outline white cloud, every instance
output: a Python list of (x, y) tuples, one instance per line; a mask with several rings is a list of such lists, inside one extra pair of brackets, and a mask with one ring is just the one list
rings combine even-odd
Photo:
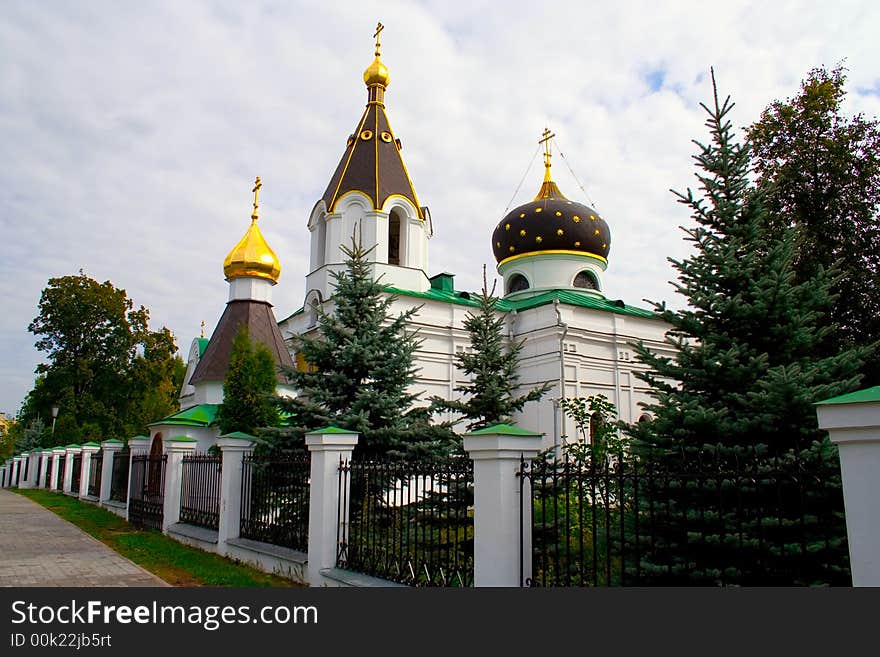
[[(878, 11), (874, 3), (740, 2), (503, 3), (275, 2), (36, 3), (6, 1), (0, 28), (0, 130), (5, 156), (0, 163), (0, 222), (5, 246), (0, 275), (4, 312), (0, 318), (0, 409), (13, 413), (30, 385), (38, 357), (26, 328), (47, 278), (85, 271), (125, 288), (136, 303), (150, 307), (154, 322), (171, 327), (184, 351), (204, 319), (210, 330), (227, 299), (221, 260), (247, 227), (253, 176), (262, 175), (262, 230), (283, 262), (282, 280), (275, 291), (276, 313), (283, 318), (302, 304), (308, 249), (306, 217), (324, 189), (366, 100), (360, 74), (372, 57), (371, 33), (377, 19), (385, 23), (383, 59), (392, 72), (387, 107), (422, 202), (431, 207), (436, 236), (431, 243), (431, 272), (453, 271), (460, 289), (477, 289), (482, 262), (493, 264), (489, 239), (526, 167), (545, 123), (558, 134), (558, 143), (614, 232), (607, 284), (608, 295), (639, 303), (642, 298), (674, 300), (666, 256), (682, 257), (687, 251), (677, 227), (689, 219), (667, 190), (692, 185), (691, 139), (705, 136), (698, 102), (709, 100), (708, 67), (714, 65), (722, 92), (735, 96), (737, 125), (748, 125), (771, 99), (792, 96), (809, 68), (846, 59), (850, 89), (876, 89)], [(848, 111), (880, 114), (880, 96), (851, 94)], [(553, 169), (568, 196), (586, 201), (560, 161)], [(527, 201), (540, 183), (537, 162), (514, 203)], [(663, 71), (663, 87), (652, 93), (646, 75)]]

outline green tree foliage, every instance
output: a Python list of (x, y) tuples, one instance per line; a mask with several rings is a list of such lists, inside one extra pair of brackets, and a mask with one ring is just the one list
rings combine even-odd
[(56, 404), (60, 409), (56, 431), (59, 442), (85, 438), (89, 440), (129, 435), (144, 431), (148, 422), (161, 418), (174, 410), (183, 374), (182, 363), (176, 352), (173, 336), (166, 327), (151, 332), (148, 325), (149, 313), (142, 305), (136, 309), (124, 290), (116, 288), (110, 281), (99, 283), (81, 272), (77, 275), (50, 279), (40, 298), (37, 315), (28, 328), (37, 337), (36, 348), (45, 354), (47, 361), (37, 367), (38, 378), (23, 405), (19, 418), (26, 422), (36, 418), (51, 418), (50, 407)]
[[(653, 353), (642, 344), (636, 346), (638, 358), (649, 370), (636, 374), (655, 389), (657, 401), (647, 407), (655, 418), (629, 427), (639, 451), (672, 472), (702, 473), (718, 487), (718, 496), (695, 498), (693, 486), (683, 485), (665, 490), (673, 512), (662, 527), (658, 550), (651, 558), (662, 581), (697, 583), (752, 583), (748, 568), (778, 558), (778, 583), (839, 582), (847, 560), (836, 454), (827, 437), (818, 430), (814, 402), (856, 389), (865, 350), (855, 348), (824, 356), (819, 348), (834, 329), (831, 320), (833, 273), (818, 266), (811, 278), (798, 280), (793, 263), (793, 238), (789, 228), (772, 228), (764, 190), (749, 183), (750, 146), (736, 142), (728, 116), (733, 106), (729, 99), (719, 104), (716, 90), (713, 108), (706, 107), (711, 142), (697, 145), (699, 196), (689, 189), (677, 199), (691, 210), (696, 226), (685, 230), (695, 254), (683, 261), (671, 261), (679, 276), (674, 289), (688, 301), (685, 310), (672, 311), (659, 304), (656, 309), (672, 327), (666, 339), (678, 352), (674, 358)], [(804, 483), (805, 489), (789, 495), (751, 480), (727, 479), (719, 473), (747, 466), (754, 472), (769, 472), (781, 468), (790, 474), (783, 480)], [(708, 523), (709, 539), (694, 548), (688, 532), (698, 507), (700, 522)], [(814, 502), (838, 505), (822, 517), (810, 516), (802, 523), (798, 504)], [(737, 504), (744, 515), (736, 532), (729, 530)], [(801, 560), (785, 560), (786, 550), (786, 544)], [(777, 547), (761, 553), (774, 539)]]
[(242, 326), (233, 341), (229, 367), (224, 382), (224, 399), (218, 410), (216, 420), (223, 434), (237, 431), (254, 435), (259, 428), (276, 426), (279, 422), (279, 414), (274, 400), (276, 381), (276, 366), (272, 355), (266, 346), (259, 342), (252, 342), (246, 326)]
[(290, 429), (281, 435), (288, 440), (275, 443), (301, 444), (303, 433), (331, 425), (358, 432), (361, 436), (355, 454), (365, 457), (405, 453), (410, 454), (444, 448), (449, 441), (449, 432), (430, 425), (427, 408), (412, 408), (418, 396), (410, 391), (417, 372), (412, 358), (421, 341), (416, 334), (406, 329), (419, 307), (412, 308), (392, 317), (390, 310), (397, 297), (383, 292), (381, 282), (372, 278), (369, 251), (353, 236), (351, 247), (344, 246), (345, 268), (332, 274), (336, 289), (332, 301), (335, 307), (330, 314), (319, 308), (317, 336), (302, 335), (295, 339), (295, 348), (309, 366), (306, 371), (289, 370), (288, 374), (298, 392), (297, 398), (282, 401), (282, 408), (290, 414)]
[[(822, 345), (821, 355), (831, 355), (848, 345), (870, 346), (880, 338), (880, 188), (880, 122), (860, 115), (849, 117), (843, 114), (846, 76), (844, 67), (839, 65), (830, 72), (821, 67), (809, 72), (797, 96), (770, 104), (748, 131), (753, 148), (753, 161), (759, 184), (765, 188), (769, 223), (779, 232), (793, 225), (796, 231), (795, 268), (799, 280), (806, 281), (821, 267), (826, 269), (837, 263), (842, 275), (834, 286), (837, 296), (832, 313), (839, 326)], [(880, 352), (875, 352), (867, 358), (864, 370), (867, 385), (880, 384)]]
[(495, 286), (489, 291), (484, 266), (482, 291), (476, 299), (480, 307), (474, 312), (467, 312), (463, 326), (469, 332), (471, 350), (458, 353), (454, 356), (456, 368), (468, 378), (466, 383), (457, 386), (453, 389), (462, 396), (458, 399), (446, 400), (436, 396), (431, 398), (433, 412), (451, 412), (460, 415), (460, 419), (468, 422), (467, 427), (469, 431), (478, 430), (499, 423), (512, 423), (513, 414), (522, 410), (526, 403), (539, 400), (549, 391), (551, 384), (545, 383), (520, 396), (515, 394), (519, 386), (519, 357), (525, 341), (508, 344), (504, 333), (505, 319), (497, 310), (498, 298), (494, 296)]

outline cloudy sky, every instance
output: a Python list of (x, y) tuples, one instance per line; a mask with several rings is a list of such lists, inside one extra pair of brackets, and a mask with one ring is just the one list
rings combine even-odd
[[(150, 310), (154, 326), (168, 325), (184, 352), (204, 321), (211, 330), (227, 301), (221, 260), (248, 227), (253, 177), (262, 176), (261, 228), (283, 263), (282, 277), (273, 294), (279, 319), (302, 306), (308, 257), (307, 215), (325, 187), (367, 100), (361, 74), (372, 58), (372, 33), (378, 19), (384, 23), (383, 60), (392, 72), (386, 105), (422, 203), (430, 206), (435, 228), (428, 273), (455, 272), (458, 289), (477, 289), (482, 263), (494, 265), (489, 239), (530, 163), (545, 124), (557, 133), (557, 144), (586, 189), (586, 196), (557, 157), (555, 176), (568, 197), (595, 205), (611, 226), (613, 238), (606, 294), (640, 306), (643, 299), (676, 301), (668, 282), (674, 275), (666, 259), (687, 254), (678, 227), (689, 220), (668, 190), (692, 184), (692, 139), (706, 136), (699, 102), (710, 100), (709, 66), (714, 66), (721, 91), (736, 100), (734, 125), (749, 125), (772, 99), (791, 97), (810, 68), (845, 61), (849, 71), (847, 112), (880, 116), (880, 4), (873, 2), (549, 2), (394, 2), (198, 1), (0, 0), (0, 222), (3, 244), (0, 260), (0, 411), (17, 412), (40, 358), (27, 328), (48, 278), (84, 271), (101, 282), (108, 279)], [(528, 201), (541, 183), (540, 159), (536, 159), (513, 204)]]

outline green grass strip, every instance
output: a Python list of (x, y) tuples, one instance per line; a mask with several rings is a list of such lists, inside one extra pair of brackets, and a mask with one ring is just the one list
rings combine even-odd
[(73, 524), (125, 557), (174, 586), (225, 586), (232, 587), (299, 586), (290, 580), (262, 572), (238, 562), (182, 544), (155, 530), (139, 530), (117, 515), (95, 505), (61, 494), (38, 489), (18, 489), (18, 493), (32, 500)]

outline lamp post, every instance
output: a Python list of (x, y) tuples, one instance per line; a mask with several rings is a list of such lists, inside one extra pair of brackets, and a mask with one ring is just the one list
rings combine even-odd
[(52, 425), (52, 434), (54, 437), (55, 425), (59, 410), (59, 408), (56, 404), (51, 407)]

